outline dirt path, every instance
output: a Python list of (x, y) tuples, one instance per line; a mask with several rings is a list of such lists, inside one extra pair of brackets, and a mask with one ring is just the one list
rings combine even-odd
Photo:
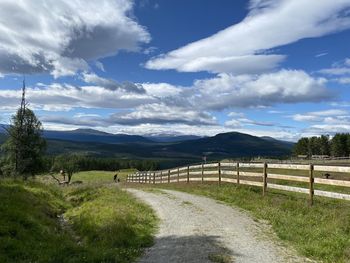
[(144, 256), (138, 261), (144, 263), (183, 262), (199, 263), (212, 262), (257, 262), (261, 263), (284, 262), (311, 262), (297, 256), (292, 252), (281, 246), (277, 245), (276, 239), (266, 225), (261, 228), (261, 225), (251, 219), (246, 213), (228, 206), (219, 203), (211, 199), (175, 191), (164, 190), (160, 191), (148, 192), (132, 189), (128, 190), (153, 207), (161, 220), (159, 232), (156, 236), (155, 245), (146, 251)]

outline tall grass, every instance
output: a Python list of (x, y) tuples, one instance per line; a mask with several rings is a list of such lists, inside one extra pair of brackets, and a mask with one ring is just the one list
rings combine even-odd
[(80, 186), (59, 187), (48, 183), (28, 182), (8, 180), (0, 180), (0, 262), (66, 262), (70, 263), (85, 262), (133, 262), (141, 253), (143, 248), (152, 244), (152, 236), (156, 228), (157, 219), (150, 208), (137, 200), (128, 193), (120, 189), (114, 184), (107, 184), (102, 182), (113, 181), (113, 174), (102, 172), (88, 172), (79, 174), (75, 179), (84, 181)]

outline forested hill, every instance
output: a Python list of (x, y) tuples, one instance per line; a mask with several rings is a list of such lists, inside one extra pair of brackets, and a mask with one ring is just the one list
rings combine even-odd
[[(126, 140), (119, 141), (115, 139), (120, 137), (107, 134), (94, 133), (93, 130), (88, 130), (86, 136), (82, 135), (83, 131), (79, 130), (81, 138), (77, 138), (77, 133), (73, 133), (73, 137), (68, 140), (48, 138), (48, 132), (45, 133), (48, 143), (48, 154), (55, 155), (65, 153), (79, 153), (91, 156), (133, 159), (149, 159), (158, 160), (171, 163), (171, 164), (201, 162), (203, 155), (207, 156), (208, 161), (229, 158), (254, 157), (260, 156), (265, 157), (282, 157), (290, 155), (293, 144), (268, 138), (262, 138), (246, 134), (234, 132), (219, 134), (215, 136), (177, 142), (154, 142), (141, 136), (134, 136), (126, 135)], [(49, 132), (51, 137), (54, 137), (54, 132)], [(88, 143), (82, 140), (91, 140)], [(4, 140), (3, 134), (0, 140)]]

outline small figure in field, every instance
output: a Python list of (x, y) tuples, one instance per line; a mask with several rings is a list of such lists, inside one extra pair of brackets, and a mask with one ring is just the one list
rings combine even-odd
[(331, 175), (329, 173), (325, 173), (324, 176), (325, 177), (327, 178), (325, 179), (329, 179)]
[(64, 170), (60, 170), (60, 175), (63, 176), (63, 180), (65, 181), (65, 179), (66, 175)]
[(114, 176), (114, 182), (118, 183), (119, 181), (120, 183), (120, 179), (118, 177), (118, 172), (119, 172), (118, 170)]

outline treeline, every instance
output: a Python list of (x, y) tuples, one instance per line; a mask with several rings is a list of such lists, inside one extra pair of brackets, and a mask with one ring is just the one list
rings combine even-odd
[[(139, 170), (155, 170), (159, 168), (159, 162), (152, 160), (130, 160), (124, 159), (106, 158), (102, 158), (80, 155), (70, 155), (68, 159), (73, 159), (74, 164), (77, 166), (77, 170), (82, 171), (98, 170), (111, 171), (116, 171), (122, 169), (131, 169), (131, 168)], [(55, 160), (57, 163), (57, 159), (61, 159), (65, 157), (65, 155), (60, 155), (55, 157), (45, 157), (44, 160), (45, 166), (44, 172), (50, 172), (55, 165)]]
[(313, 155), (326, 155), (336, 157), (346, 157), (350, 155), (350, 133), (336, 133), (330, 140), (330, 137), (323, 135), (319, 137), (314, 136), (309, 138), (305, 137), (301, 138), (295, 145), (293, 151), (294, 155), (306, 155), (310, 157)]
[[(134, 169), (146, 171), (149, 170), (155, 170), (159, 169), (159, 162), (152, 160), (128, 160), (124, 159), (104, 158), (99, 158), (74, 154), (69, 155), (47, 156), (42, 158), (40, 169), (36, 173), (45, 173), (56, 172), (62, 169), (66, 169), (67, 163), (74, 166), (74, 170), (77, 171), (103, 170), (108, 171), (116, 171), (122, 169)], [(4, 168), (6, 167), (6, 163), (3, 158), (0, 162), (0, 175), (7, 176), (11, 175)]]

